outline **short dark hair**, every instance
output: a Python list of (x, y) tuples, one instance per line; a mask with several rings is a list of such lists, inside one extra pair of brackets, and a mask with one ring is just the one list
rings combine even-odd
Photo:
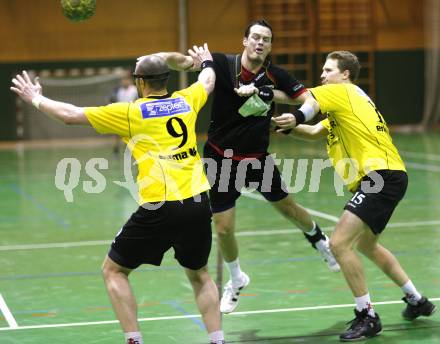
[(348, 69), (350, 81), (355, 82), (358, 77), (360, 72), (361, 66), (358, 59), (356, 55), (348, 51), (333, 51), (327, 55), (327, 59), (333, 59), (338, 61), (337, 65), (339, 70), (342, 72)]
[(167, 87), (168, 81), (168, 77), (164, 79), (148, 80), (144, 80), (145, 83), (147, 83), (152, 91), (158, 91), (162, 90)]
[(270, 29), (272, 36), (271, 42), (273, 42), (274, 38), (273, 30), (272, 29), (271, 25), (264, 19), (257, 19), (259, 20), (255, 20), (250, 23), (249, 24), (246, 29), (244, 35), (244, 37), (248, 38), (249, 36), (251, 27), (255, 25), (258, 25), (266, 27)]

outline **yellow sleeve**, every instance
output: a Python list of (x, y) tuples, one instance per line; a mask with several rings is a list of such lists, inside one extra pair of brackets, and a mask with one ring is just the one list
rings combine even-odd
[(197, 114), (200, 110), (205, 104), (207, 100), (208, 96), (208, 95), (203, 85), (198, 81), (197, 81), (187, 88), (176, 92), (178, 94), (184, 97), (187, 101), (191, 102), (191, 106)]
[(325, 119), (320, 122), (322, 126), (326, 128), (328, 132), (329, 131), (331, 130), (330, 122), (328, 118)]
[(316, 100), (319, 104), (322, 113), (333, 112), (331, 113), (345, 111), (349, 105), (349, 103), (346, 89), (343, 84), (330, 84), (309, 89), (312, 94)]
[(95, 130), (99, 133), (104, 134), (116, 134), (122, 137), (130, 137), (129, 128), (129, 108), (132, 103), (114, 103), (106, 106), (94, 107), (88, 107), (84, 108), (85, 114)]

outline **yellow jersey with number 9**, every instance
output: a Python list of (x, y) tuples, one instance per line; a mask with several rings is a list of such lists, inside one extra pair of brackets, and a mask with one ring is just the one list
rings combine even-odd
[(318, 102), (322, 113), (327, 115), (327, 119), (321, 123), (326, 127), (329, 132), (327, 139), (327, 148), (329, 157), (333, 159), (333, 165), (336, 171), (346, 183), (350, 191), (356, 190), (362, 178), (373, 170), (405, 170), (404, 164), (396, 148), (393, 143), (385, 120), (372, 101), (364, 91), (354, 84), (329, 84), (309, 89)]
[(174, 92), (171, 96), (140, 98), (133, 103), (116, 103), (105, 106), (84, 108), (85, 115), (97, 132), (104, 134), (115, 134), (120, 135), (131, 151), (138, 168), (137, 182), (139, 189), (139, 204), (150, 202), (173, 201), (189, 198), (209, 189), (209, 184), (204, 172), (202, 162), (197, 150), (195, 125), (198, 113), (207, 100), (207, 93), (201, 82), (197, 82), (185, 89)]

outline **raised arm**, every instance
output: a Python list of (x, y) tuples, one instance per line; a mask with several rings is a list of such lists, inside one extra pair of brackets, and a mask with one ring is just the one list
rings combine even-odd
[(13, 86), (9, 88), (14, 92), (24, 101), (35, 106), (39, 110), (52, 118), (63, 122), (66, 124), (91, 125), (86, 116), (82, 107), (78, 107), (72, 104), (56, 101), (43, 96), (42, 92), (42, 88), (38, 80), (38, 77), (32, 82), (27, 72), (23, 71), (21, 75), (19, 74), (14, 78), (12, 80)]
[(290, 97), (284, 92), (280, 90), (273, 90), (274, 94), (273, 101), (277, 103), (291, 105), (299, 105), (304, 103), (308, 97), (313, 97), (310, 91), (305, 92), (296, 98), (292, 98)]
[(310, 120), (319, 112), (320, 108), (318, 103), (310, 93), (303, 93), (300, 97), (304, 98), (304, 101), (300, 108), (292, 113), (284, 113), (277, 117), (273, 117), (272, 120), (277, 127), (277, 131), (280, 132), (291, 129), (295, 127), (299, 124), (306, 122)]
[(213, 59), (208, 47), (207, 43), (204, 43), (203, 47), (199, 47), (195, 46), (188, 51), (191, 57), (192, 61), (194, 61), (194, 65), (199, 65), (202, 69), (198, 77), (198, 81), (202, 84), (209, 95), (213, 90), (215, 85), (216, 75), (214, 70), (214, 66)]
[(194, 67), (194, 62), (192, 57), (178, 52), (161, 52), (154, 54), (159, 56), (165, 60), (169, 68), (174, 70), (181, 71), (193, 71), (198, 69)]

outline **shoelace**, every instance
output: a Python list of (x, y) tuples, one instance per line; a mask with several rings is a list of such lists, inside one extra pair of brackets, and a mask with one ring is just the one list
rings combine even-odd
[(360, 315), (355, 315), (357, 316), (353, 319), (347, 322), (346, 325), (350, 325), (350, 328), (353, 328), (357, 326), (362, 320), (362, 314), (358, 314)]
[(240, 291), (241, 287), (235, 288), (231, 285), (233, 284), (229, 284), (224, 286), (224, 290), (225, 292), (229, 292), (234, 295), (238, 292)]
[(412, 304), (407, 297), (403, 297), (402, 300), (407, 304), (411, 306), (416, 307), (422, 304), (419, 302), (423, 299), (418, 300), (420, 301), (416, 301), (416, 304)]

